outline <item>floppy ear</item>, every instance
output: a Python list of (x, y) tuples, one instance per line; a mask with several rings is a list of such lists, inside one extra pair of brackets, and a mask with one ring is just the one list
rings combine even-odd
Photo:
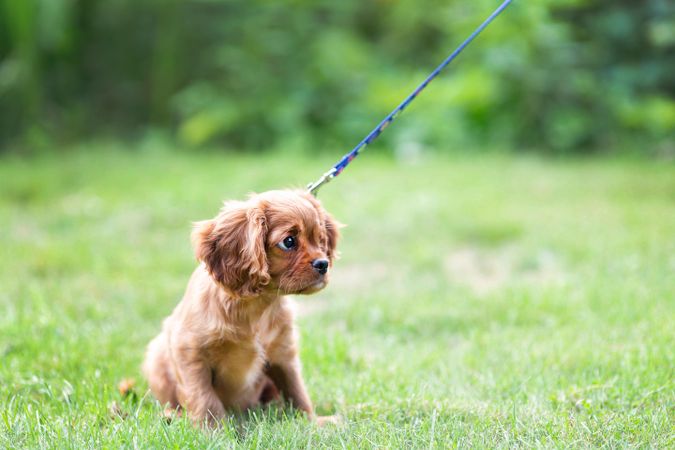
[(192, 235), (192, 239), (197, 259), (203, 262), (213, 278), (233, 296), (238, 298), (258, 295), (270, 279), (265, 248), (265, 237), (267, 233), (267, 226), (264, 213), (260, 207), (242, 202), (231, 202), (226, 204), (215, 219), (196, 223)]
[(326, 213), (324, 219), (327, 236), (327, 255), (331, 262), (336, 258), (339, 257), (339, 253), (335, 250), (340, 236), (339, 229), (345, 226), (339, 222), (334, 219), (330, 214)]

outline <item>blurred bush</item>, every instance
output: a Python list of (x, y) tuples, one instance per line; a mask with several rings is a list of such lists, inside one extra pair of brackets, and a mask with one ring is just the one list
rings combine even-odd
[[(214, 145), (255, 150), (275, 146), (337, 146), (346, 149), (357, 142), (412, 89), (498, 5), (497, 0), (0, 0), (0, 144), (86, 138), (99, 135), (135, 136), (146, 130), (161, 130), (188, 146)], [(625, 142), (640, 142), (643, 150), (671, 144), (675, 123), (675, 4), (668, 0), (518, 0), (412, 105), (405, 118), (383, 136), (393, 147), (411, 144), (447, 148), (488, 146), (537, 148), (557, 152), (619, 149)]]

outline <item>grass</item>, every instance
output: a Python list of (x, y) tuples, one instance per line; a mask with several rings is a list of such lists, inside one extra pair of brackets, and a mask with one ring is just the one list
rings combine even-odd
[[(331, 287), (317, 295), (299, 299), (305, 381), (320, 414), (340, 413), (344, 426), (319, 429), (287, 411), (263, 410), (229, 420), (221, 430), (209, 433), (193, 429), (185, 420), (162, 422), (159, 408), (146, 393), (139, 369), (145, 345), (180, 298), (194, 264), (189, 242), (190, 221), (214, 216), (222, 199), (242, 197), (247, 191), (302, 185), (324, 171), (335, 158), (275, 154), (245, 156), (95, 149), (27, 159), (4, 156), (0, 163), (0, 447), (58, 448), (117, 447), (367, 448), (458, 447), (674, 447), (675, 280), (675, 167), (663, 163), (609, 160), (544, 160), (529, 156), (429, 157), (413, 165), (368, 153), (319, 195), (337, 218), (346, 224)], [(138, 398), (121, 398), (116, 385), (129, 376), (137, 379)]]

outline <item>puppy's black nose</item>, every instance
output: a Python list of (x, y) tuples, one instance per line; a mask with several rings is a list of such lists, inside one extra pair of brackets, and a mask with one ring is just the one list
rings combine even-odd
[(312, 267), (318, 272), (323, 275), (323, 274), (327, 273), (328, 269), (329, 263), (327, 259), (315, 259), (312, 263)]

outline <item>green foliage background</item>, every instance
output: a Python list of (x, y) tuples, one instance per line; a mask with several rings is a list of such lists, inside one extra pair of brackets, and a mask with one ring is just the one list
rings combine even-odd
[[(0, 148), (33, 149), (53, 140), (75, 140), (103, 135), (135, 137), (153, 130), (186, 146), (212, 146), (256, 150), (273, 147), (349, 147), (357, 142), (418, 83), (500, 2), (491, 0), (0, 0)], [(410, 144), (446, 149), (483, 146), (536, 149), (549, 152), (586, 151), (619, 151), (629, 144), (644, 153), (673, 152), (671, 136), (675, 127), (675, 4), (667, 0), (516, 0), (503, 17), (490, 27), (411, 108), (385, 136), (391, 148), (404, 148)]]

